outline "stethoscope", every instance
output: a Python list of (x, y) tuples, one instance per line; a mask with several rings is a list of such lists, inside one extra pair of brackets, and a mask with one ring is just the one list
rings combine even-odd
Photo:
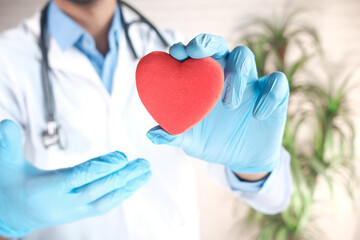
[[(49, 74), (50, 68), (48, 60), (49, 36), (47, 31), (47, 27), (46, 23), (48, 8), (48, 3), (41, 12), (40, 25), (41, 30), (40, 37), (40, 46), (42, 57), (41, 69), (43, 90), (44, 94), (47, 128), (42, 134), (42, 138), (44, 147), (47, 148), (53, 145), (58, 145), (60, 149), (65, 149), (67, 146), (67, 140), (64, 132), (60, 125), (58, 125), (55, 115), (56, 112), (54, 100), (53, 89), (51, 83), (49, 79)], [(165, 47), (169, 47), (169, 44), (155, 26), (151, 23), (138, 11), (128, 4), (122, 1), (117, 0), (119, 6), (120, 12), (120, 21), (124, 30), (126, 40), (135, 59), (139, 57), (136, 52), (133, 45), (129, 35), (129, 30), (130, 26), (134, 23), (144, 23), (148, 25), (157, 35)], [(137, 15), (138, 15), (139, 19), (128, 23), (125, 21), (122, 9), (123, 6), (125, 6), (131, 10)]]

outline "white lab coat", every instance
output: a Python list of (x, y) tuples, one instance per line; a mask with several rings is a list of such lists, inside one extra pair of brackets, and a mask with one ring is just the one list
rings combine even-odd
[[(3, 33), (0, 37), (0, 120), (7, 118), (14, 120), (22, 127), (24, 140), (24, 155), (32, 164), (42, 169), (55, 169), (73, 166), (92, 158), (116, 150), (123, 151), (129, 159), (144, 158), (151, 162), (153, 174), (148, 184), (120, 206), (105, 215), (86, 219), (77, 222), (35, 231), (23, 239), (30, 240), (55, 240), (82, 239), (86, 240), (141, 239), (151, 240), (186, 239), (199, 239), (199, 220), (193, 171), (190, 159), (180, 149), (168, 146), (155, 146), (145, 136), (147, 131), (156, 124), (140, 102), (135, 86), (135, 70), (137, 62), (133, 57), (122, 32), (119, 44), (119, 57), (114, 77), (112, 96), (108, 94), (95, 70), (85, 55), (75, 48), (62, 52), (54, 39), (50, 39), (49, 61), (51, 68), (50, 77), (53, 85), (58, 121), (66, 132), (69, 146), (66, 150), (61, 150), (56, 146), (46, 150), (42, 144), (41, 133), (46, 127), (43, 96), (40, 72), (41, 55), (38, 47), (39, 29), (39, 13), (16, 28)], [(283, 210), (287, 205), (291, 190), (291, 177), (289, 173), (289, 158), (285, 153), (279, 168), (275, 170), (260, 194), (234, 192), (255, 208), (268, 213), (274, 213)], [(156, 50), (166, 50), (153, 31), (149, 31), (147, 26), (135, 24), (130, 31), (132, 40), (138, 54), (143, 54)], [(210, 174), (229, 189), (225, 174), (225, 166), (211, 165)], [(173, 43), (184, 40), (181, 36), (173, 32), (164, 32), (169, 42)], [(126, 20), (133, 18), (128, 12), (124, 11)]]

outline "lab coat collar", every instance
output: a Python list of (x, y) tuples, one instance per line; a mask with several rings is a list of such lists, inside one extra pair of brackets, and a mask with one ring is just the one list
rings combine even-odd
[(76, 22), (72, 19), (65, 13), (51, 0), (48, 7), (47, 24), (48, 32), (56, 41), (62, 50), (65, 51), (75, 44), (82, 36), (86, 34), (85, 30)]
[[(50, 36), (48, 57), (51, 70), (69, 75), (76, 81), (85, 80), (89, 81), (97, 87), (104, 97), (110, 100), (110, 96), (102, 84), (101, 80), (87, 57), (76, 48), (74, 47), (69, 48), (67, 51), (63, 51), (53, 37)], [(126, 40), (124, 30), (116, 34), (120, 34), (119, 38), (119, 52), (118, 61), (114, 76), (114, 82), (119, 76), (119, 72), (127, 67), (131, 65), (136, 64), (137, 60), (133, 56)], [(34, 36), (35, 41), (39, 41), (40, 31), (40, 14), (38, 13), (33, 17), (25, 21), (24, 28)], [(141, 42), (141, 31), (135, 24), (132, 28), (130, 37), (134, 43)], [(133, 21), (136, 17), (127, 9), (123, 9), (124, 18), (125, 18), (127, 22)], [(40, 48), (36, 57), (40, 60), (42, 59), (41, 55)], [(114, 88), (116, 88), (116, 82), (115, 84)], [(127, 62), (126, 66), (123, 65)]]
[[(47, 25), (49, 34), (54, 38), (62, 50), (65, 51), (71, 47), (77, 44), (82, 38), (86, 37), (92, 39), (89, 33), (84, 29), (75, 21), (64, 12), (52, 1), (50, 1), (48, 9), (48, 13)], [(115, 34), (121, 30), (120, 17), (120, 12), (117, 5), (111, 22), (111, 26), (108, 33), (109, 39)]]
[[(74, 46), (63, 52), (57, 42), (51, 36), (50, 40), (49, 55), (49, 62), (52, 69), (65, 70), (63, 71), (74, 73), (77, 75), (82, 76), (86, 78), (90, 78), (95, 81), (101, 84), (101, 81), (92, 65), (85, 55)], [(127, 49), (128, 47), (126, 40), (124, 36), (124, 30), (122, 29), (115, 34), (119, 34), (118, 38), (119, 40), (118, 45), (119, 43), (119, 58), (123, 57), (127, 59), (127, 61), (134, 61), (135, 59), (131, 56), (125, 56), (121, 50), (124, 49), (122, 45), (125, 45)], [(134, 18), (131, 13), (130, 15), (127, 9), (123, 9), (123, 13), (130, 22)], [(138, 36), (131, 36), (132, 40), (140, 37)], [(118, 61), (117, 69), (120, 61)]]

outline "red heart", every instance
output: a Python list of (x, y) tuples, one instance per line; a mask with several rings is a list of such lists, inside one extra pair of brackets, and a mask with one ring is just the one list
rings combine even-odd
[(155, 51), (145, 56), (139, 61), (136, 71), (136, 84), (138, 93), (142, 102), (147, 110), (157, 123), (167, 132), (174, 135), (180, 134), (191, 128), (208, 115), (219, 99), (222, 93), (224, 82), (224, 76), (223, 71), (220, 65), (217, 61), (210, 57), (199, 59), (188, 59), (182, 62), (178, 61), (165, 52)]

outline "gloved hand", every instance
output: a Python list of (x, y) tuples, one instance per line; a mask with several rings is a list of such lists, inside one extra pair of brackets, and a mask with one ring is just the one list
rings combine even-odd
[(258, 79), (254, 54), (245, 46), (236, 47), (230, 54), (226, 41), (220, 37), (208, 34), (202, 34), (196, 37), (185, 47), (181, 42), (170, 47), (170, 54), (175, 58), (181, 61), (189, 57), (198, 59), (211, 56), (223, 66), (225, 78), (224, 89), (221, 99), (207, 117), (191, 129), (182, 134), (176, 135), (170, 135), (158, 126), (153, 128), (147, 133), (147, 137), (156, 144), (166, 144), (180, 147), (189, 155), (209, 162), (222, 164), (239, 173), (264, 173), (272, 171), (278, 164), (280, 160), (280, 152), (286, 119), (289, 90), (287, 79), (283, 73), (276, 72)]
[(128, 163), (125, 154), (118, 152), (114, 152), (88, 161), (75, 167), (51, 171), (44, 171), (36, 168), (27, 162), (22, 155), (22, 143), (20, 130), (14, 122), (7, 120), (0, 122), (0, 236), (12, 238), (21, 237), (38, 228), (62, 224), (105, 213), (121, 203), (147, 182), (150, 177), (149, 163), (145, 160), (139, 159)]

